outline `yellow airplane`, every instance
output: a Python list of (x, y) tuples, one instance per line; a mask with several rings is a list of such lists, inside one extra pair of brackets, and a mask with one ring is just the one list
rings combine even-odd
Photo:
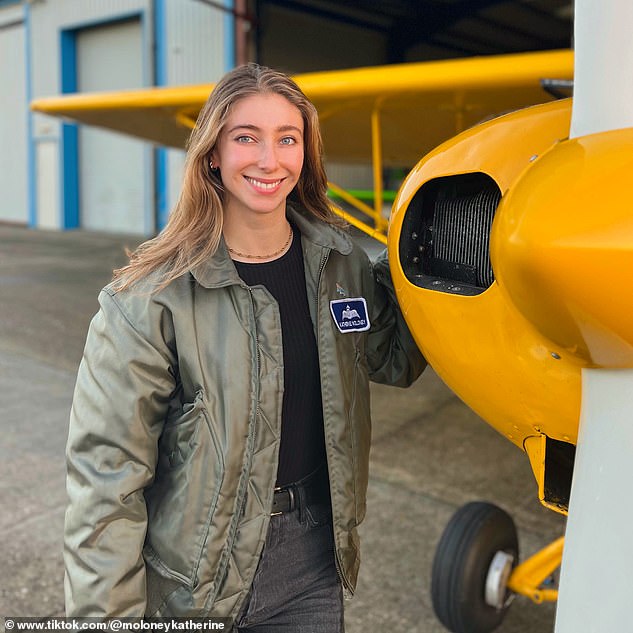
[[(633, 269), (633, 210), (626, 184), (633, 170), (633, 117), (630, 110), (633, 82), (624, 69), (633, 54), (622, 19), (633, 19), (633, 9), (627, 2), (609, 0), (597, 8), (588, 0), (576, 0), (576, 63), (574, 103), (564, 100), (511, 113), (466, 131), (429, 152), (410, 172), (393, 204), (388, 241), (390, 264), (399, 302), (420, 348), (442, 379), (489, 424), (528, 454), (543, 505), (568, 516), (564, 555), (562, 537), (519, 565), (517, 535), (511, 517), (490, 503), (468, 503), (453, 516), (440, 540), (433, 564), (432, 597), (436, 614), (448, 629), (457, 633), (485, 633), (500, 625), (513, 594), (524, 594), (536, 602), (558, 600), (556, 632), (629, 630), (627, 577), (633, 552), (629, 537), (632, 512), (628, 496), (633, 436), (633, 293), (628, 290)], [(560, 592), (545, 582), (561, 564)]]
[[(612, 293), (614, 284), (625, 286), (631, 266), (631, 214), (620, 199), (631, 165), (628, 148), (633, 146), (631, 131), (606, 138), (570, 139), (571, 99), (554, 100), (552, 90), (572, 80), (575, 60), (568, 50), (305, 74), (294, 77), (319, 110), (328, 160), (371, 163), (374, 175), (373, 208), (331, 183), (332, 192), (366, 216), (365, 220), (346, 212), (347, 221), (387, 245), (399, 302), (416, 341), (435, 370), (462, 400), (528, 456), (537, 482), (540, 502), (558, 513), (568, 512), (580, 416), (583, 368), (633, 366), (633, 335), (628, 317), (633, 311), (633, 293)], [(558, 599), (558, 590), (543, 584), (562, 563), (563, 537), (519, 564), (517, 534), (511, 518), (495, 505), (480, 502), (466, 505), (451, 518), (436, 552), (432, 580), (433, 605), (441, 622), (454, 633), (490, 632), (501, 623), (513, 594), (526, 595), (536, 603)], [(31, 104), (34, 110), (131, 134), (160, 144), (182, 148), (211, 87), (206, 85), (103, 94), (84, 94), (41, 99)], [(384, 167), (412, 167), (397, 195), (388, 227), (382, 216)], [(614, 184), (596, 214), (588, 206), (598, 203), (590, 185), (601, 191), (603, 179)]]
[[(574, 447), (578, 416), (579, 373), (566, 358), (552, 364), (547, 376), (540, 375), (542, 363), (549, 361), (545, 347), (533, 358), (535, 343), (526, 341), (527, 354), (516, 355), (516, 312), (506, 306), (488, 261), (487, 235), (498, 200), (534, 154), (565, 137), (569, 125), (570, 101), (557, 101), (547, 85), (569, 82), (573, 76), (573, 52), (553, 51), (303, 74), (294, 78), (319, 110), (327, 160), (371, 164), (374, 178), (372, 207), (332, 182), (329, 190), (354, 208), (356, 214), (340, 212), (354, 226), (386, 245), (387, 223), (383, 216), (383, 168), (412, 166), (428, 152), (432, 152), (410, 173), (399, 193), (392, 216), (389, 243), (398, 298), (418, 344), (441, 377), (470, 407), (528, 454), (539, 485), (539, 498), (558, 511), (565, 511), (564, 495), (553, 500), (544, 481), (543, 457), (547, 438)], [(212, 84), (109, 93), (66, 95), (35, 100), (31, 105), (33, 110), (124, 133), (170, 147), (183, 148)], [(420, 281), (430, 267), (443, 265), (439, 258), (429, 259), (435, 228), (425, 198), (428, 180), (437, 200), (454, 189), (458, 196), (465, 196), (465, 214), (474, 203), (472, 241), (483, 243), (478, 263), (484, 286), (465, 295), (454, 288), (478, 288), (467, 263), (460, 266), (466, 278), (455, 281), (453, 291), (437, 293), (432, 283), (427, 289)], [(562, 540), (517, 567), (516, 529), (501, 509), (486, 503), (483, 511), (493, 513), (496, 529), (499, 515), (510, 522), (499, 549), (510, 554), (499, 577), (500, 593), (506, 603), (506, 582), (512, 570), (511, 590), (539, 601), (556, 599), (556, 591), (539, 587), (560, 562)], [(432, 590), (437, 617), (450, 629), (458, 631), (448, 616), (464, 598), (444, 585), (439, 569), (448, 570), (450, 580), (464, 575), (460, 560), (441, 544), (470, 520), (468, 505), (450, 523), (437, 551)], [(502, 131), (495, 120), (482, 124), (488, 135), (473, 126), (496, 115), (549, 101), (540, 124), (526, 134), (524, 124), (532, 115), (508, 115)], [(541, 412), (562, 401), (566, 409), (561, 419), (565, 434), (540, 423), (542, 432), (533, 430)], [(471, 620), (480, 609), (496, 626), (504, 612), (496, 595), (494, 604), (470, 603), (466, 616)], [(484, 214), (476, 218), (480, 187), (487, 189)], [(447, 180), (447, 192), (434, 183), (462, 170), (465, 176)], [(473, 367), (464, 366), (477, 357), (476, 375), (487, 375), (485, 381), (472, 381)], [(457, 140), (431, 150), (460, 132), (475, 141)], [(466, 584), (483, 596), (474, 578), (465, 577)], [(480, 549), (481, 535), (475, 535), (470, 549)], [(489, 566), (497, 547), (483, 553)], [(507, 138), (501, 155), (494, 143)], [(490, 331), (492, 313), (498, 313), (497, 325)], [(550, 380), (565, 391), (547, 390)], [(480, 342), (466, 347), (460, 339)], [(499, 393), (508, 395), (500, 402), (493, 396)], [(454, 236), (468, 241), (468, 234)]]

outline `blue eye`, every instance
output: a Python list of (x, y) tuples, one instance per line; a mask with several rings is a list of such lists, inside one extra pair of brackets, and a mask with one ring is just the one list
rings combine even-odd
[(235, 138), (238, 143), (248, 143), (253, 142), (253, 139), (249, 136), (243, 135), (241, 135)]
[(292, 137), (285, 137), (281, 139), (281, 144), (284, 145), (292, 145), (296, 143), (296, 140)]

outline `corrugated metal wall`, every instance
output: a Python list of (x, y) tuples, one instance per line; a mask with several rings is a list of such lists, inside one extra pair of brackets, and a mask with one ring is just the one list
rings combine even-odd
[(196, 0), (173, 0), (166, 5), (168, 56), (167, 54), (167, 78), (171, 85), (205, 83), (215, 81), (225, 71), (224, 48), (224, 22), (225, 12)]
[(25, 42), (25, 27), (22, 7), (18, 5), (0, 9), (0, 190), (0, 220), (27, 224), (28, 217), (27, 183), (28, 179), (27, 146), (27, 100)]
[[(54, 0), (27, 5), (30, 15), (31, 97), (35, 98), (80, 90), (87, 85), (85, 79), (79, 81), (78, 69), (82, 62), (78, 36), (90, 29), (104, 29), (133, 18), (140, 24), (141, 86), (214, 82), (226, 69), (226, 12), (195, 0)], [(50, 117), (34, 114), (32, 118), (33, 177), (34, 225), (55, 228), (80, 226), (82, 217), (97, 217), (107, 211), (107, 204), (97, 211), (81, 209), (81, 170), (96, 173), (107, 171), (93, 151), (89, 165), (83, 165), (78, 132)], [(155, 201), (159, 200), (166, 215), (179, 193), (183, 152), (159, 150), (145, 143), (141, 167), (144, 190), (142, 204), (134, 204), (143, 221), (123, 222), (113, 213), (112, 222), (106, 222), (107, 230), (153, 233), (165, 222)], [(117, 161), (116, 157), (109, 156), (102, 161)], [(125, 63), (118, 58), (113, 63)], [(91, 204), (84, 198), (84, 205)]]

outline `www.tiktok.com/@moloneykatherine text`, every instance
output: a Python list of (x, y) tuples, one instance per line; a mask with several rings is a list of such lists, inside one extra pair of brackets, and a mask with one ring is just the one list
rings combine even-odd
[(114, 633), (132, 632), (149, 633), (157, 632), (162, 633), (174, 633), (180, 631), (220, 631), (231, 632), (232, 622), (229, 618), (154, 618), (150, 619), (132, 618), (101, 618), (29, 617), (6, 617), (4, 619), (4, 629), (9, 633), (36, 631), (104, 631)]

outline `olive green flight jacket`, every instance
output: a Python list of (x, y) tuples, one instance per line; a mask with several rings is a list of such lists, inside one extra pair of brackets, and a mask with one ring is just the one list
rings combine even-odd
[[(75, 389), (67, 448), (69, 502), (65, 525), (66, 607), (68, 616), (214, 616), (235, 618), (249, 590), (267, 533), (278, 459), (283, 389), (282, 333), (278, 305), (264, 287), (248, 287), (239, 277), (223, 243), (211, 259), (154, 294), (142, 285), (119, 293), (107, 286), (100, 294), (100, 310), (91, 323)], [(360, 561), (357, 528), (365, 514), (371, 427), (369, 380), (407, 387), (426, 366), (396, 305), (386, 259), (372, 267), (366, 254), (344, 232), (289, 208), (289, 216), (301, 232), (308, 299), (318, 347), (326, 447), (331, 492), (336, 563), (344, 588), (353, 593)], [(343, 298), (365, 298), (371, 327), (368, 331), (338, 331), (329, 303)]]

